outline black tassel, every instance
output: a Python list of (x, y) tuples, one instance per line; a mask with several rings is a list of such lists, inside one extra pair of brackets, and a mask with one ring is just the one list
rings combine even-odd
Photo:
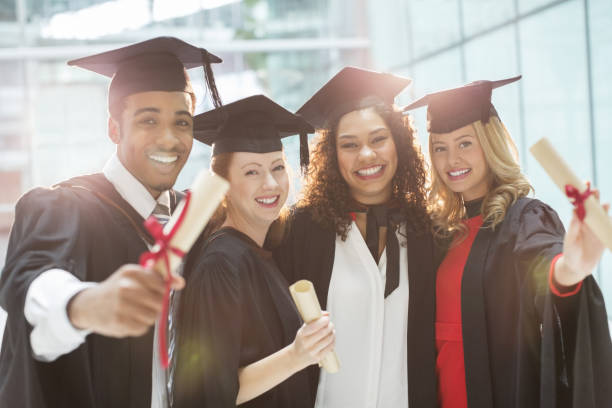
[(207, 88), (212, 101), (215, 108), (220, 108), (223, 104), (217, 89), (210, 61), (208, 52), (202, 49), (202, 57), (203, 67), (206, 85)]
[(300, 163), (302, 174), (305, 175), (308, 169), (309, 163), (309, 156), (308, 137), (308, 133), (300, 133), (299, 138), (300, 136)]

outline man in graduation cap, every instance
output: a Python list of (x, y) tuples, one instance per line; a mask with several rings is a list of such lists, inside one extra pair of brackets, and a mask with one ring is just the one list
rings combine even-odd
[[(575, 213), (566, 233), (556, 212), (543, 202), (527, 197), (532, 187), (520, 168), (514, 142), (491, 102), (492, 90), (519, 80), (520, 76), (496, 81), (477, 81), (461, 87), (429, 94), (406, 107), (406, 112), (426, 105), (428, 109), (429, 148), (432, 164), (432, 182), (430, 199), (434, 229), (442, 249), (441, 261), (436, 273), (435, 307), (434, 311), (437, 359), (429, 363), (436, 366), (439, 400), (441, 408), (538, 407), (612, 407), (612, 346), (602, 294), (591, 274), (602, 256), (604, 246)], [(424, 309), (419, 312), (431, 315), (431, 310)]]
[[(153, 332), (151, 328), (160, 314), (164, 289), (163, 277), (137, 265), (140, 256), (154, 242), (142, 222), (152, 214), (161, 221), (167, 220), (180, 197), (172, 187), (192, 148), (195, 98), (186, 69), (203, 65), (207, 84), (216, 106), (220, 104), (210, 65), (221, 61), (218, 57), (175, 38), (160, 37), (115, 50), (68, 62), (112, 78), (109, 89), (109, 138), (118, 146), (101, 173), (73, 178), (49, 188), (34, 188), (18, 201), (4, 269), (0, 279), (0, 305), (9, 313), (0, 356), (0, 407), (91, 407), (96, 406), (151, 407)], [(177, 290), (183, 286), (183, 280), (175, 280), (172, 284)]]

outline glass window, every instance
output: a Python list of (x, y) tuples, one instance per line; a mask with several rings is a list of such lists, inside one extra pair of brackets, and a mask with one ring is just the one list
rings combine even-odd
[(555, 0), (518, 0), (519, 14), (524, 14), (533, 11), (539, 7), (543, 7), (551, 3), (555, 3)]
[[(411, 76), (414, 81), (410, 89), (402, 94), (399, 99), (399, 103), (406, 104), (423, 96), (428, 93), (443, 89), (459, 86), (463, 83), (463, 77), (461, 65), (460, 52), (458, 48), (456, 48), (417, 64), (411, 72), (398, 72), (398, 74)], [(414, 119), (418, 134), (418, 139), (423, 147), (423, 152), (428, 156), (428, 140), (426, 108), (420, 108), (410, 112)]]
[(9, 22), (16, 21), (17, 16), (16, 15), (16, 6), (17, 2), (14, 0), (0, 0), (0, 22)]
[[(610, 76), (609, 63), (612, 59), (612, 27), (610, 23), (612, 19), (612, 2), (605, 0), (593, 0), (588, 2), (589, 8), (589, 19), (590, 25), (589, 30), (591, 45), (591, 66), (595, 139), (595, 155), (597, 163), (597, 187), (601, 190), (602, 202), (612, 202), (612, 179), (610, 175), (610, 162), (609, 157), (612, 150), (612, 117), (610, 113), (612, 109), (612, 80)], [(608, 313), (612, 318), (612, 277), (610, 273), (612, 269), (612, 256), (610, 252), (606, 251), (600, 268), (599, 281), (604, 293), (608, 307)]]
[[(519, 74), (515, 36), (516, 32), (516, 27), (512, 25), (466, 43), (465, 48), (466, 74), (467, 82), (478, 80), (493, 80), (511, 77)], [(492, 101), (498, 112), (500, 117), (508, 129), (518, 147), (521, 160), (525, 160), (527, 149), (523, 149), (520, 122), (520, 107), (519, 100), (521, 81), (495, 90), (492, 96)]]
[(390, 0), (385, 2), (383, 7), (379, 1), (370, 1), (369, 26), (370, 29), (369, 38), (372, 45), (372, 60), (377, 69), (386, 70), (407, 65), (413, 57), (412, 25), (410, 19), (410, 6), (408, 1), (402, 0)]
[(462, 0), (464, 33), (469, 36), (513, 19), (515, 14), (514, 0)]
[(414, 45), (414, 57), (416, 58), (448, 46), (460, 40), (459, 11), (459, 0), (412, 0), (410, 3), (410, 19), (411, 23), (412, 41)]
[[(569, 162), (579, 177), (586, 180), (591, 178), (590, 126), (589, 121), (585, 28), (582, 2), (572, 1), (560, 5), (533, 16), (520, 22), (521, 59), (524, 77), (522, 81), (524, 101), (525, 138), (529, 146), (543, 137), (548, 137), (554, 144), (562, 156)], [(567, 225), (571, 213), (570, 204), (530, 154), (526, 162), (526, 170), (536, 190), (536, 196), (556, 209)]]

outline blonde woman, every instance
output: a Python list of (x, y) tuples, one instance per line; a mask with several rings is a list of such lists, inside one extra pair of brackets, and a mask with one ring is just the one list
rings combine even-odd
[(532, 188), (519, 166), (515, 146), (491, 102), (492, 89), (516, 81), (518, 77), (499, 81), (479, 81), (463, 87), (428, 95), (405, 108), (406, 111), (428, 105), (429, 148), (432, 162), (432, 189), (429, 197), (435, 231), (443, 256), (436, 275), (436, 335), (438, 386), (438, 398), (441, 407), (551, 407), (564, 406), (597, 407), (612, 406), (612, 349), (603, 298), (591, 274), (601, 257), (604, 247), (588, 228), (574, 215), (567, 233), (554, 210), (539, 200), (526, 198)]

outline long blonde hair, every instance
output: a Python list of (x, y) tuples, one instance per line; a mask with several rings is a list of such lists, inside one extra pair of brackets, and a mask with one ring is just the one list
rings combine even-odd
[[(529, 194), (533, 189), (526, 176), (522, 173), (518, 159), (518, 151), (515, 144), (506, 128), (497, 116), (492, 116), (487, 123), (483, 123), (479, 120), (472, 123), (475, 132), (482, 149), (489, 172), (489, 192), (485, 195), (482, 206), (483, 225), (493, 229), (502, 222), (508, 209), (516, 200)], [(461, 194), (452, 191), (442, 180), (434, 166), (432, 166), (431, 181), (431, 188), (428, 199), (428, 203), (432, 216), (432, 221), (435, 236), (440, 239), (445, 239), (464, 235), (468, 231), (462, 222), (465, 216), (465, 209)], [(433, 153), (432, 139), (430, 136), (429, 141), (430, 158)]]

